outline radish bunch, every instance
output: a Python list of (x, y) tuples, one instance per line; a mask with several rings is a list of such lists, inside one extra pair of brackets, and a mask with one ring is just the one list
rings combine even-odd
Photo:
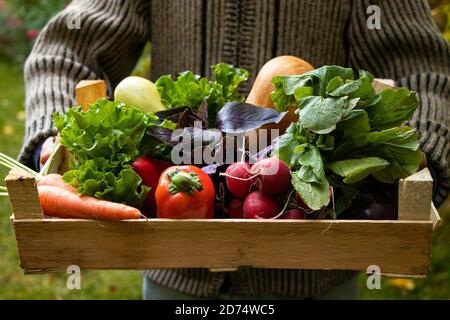
[[(231, 201), (228, 210), (230, 217), (235, 218), (255, 219), (259, 218), (266, 219), (272, 218), (278, 215), (282, 206), (280, 205), (279, 196), (284, 195), (287, 191), (291, 189), (291, 180), (289, 167), (282, 161), (275, 157), (258, 160), (253, 166), (245, 162), (237, 162), (230, 165), (223, 175), (226, 177), (226, 184), (229, 191), (234, 197)], [(299, 214), (295, 215), (288, 215), (298, 219), (305, 216)]]

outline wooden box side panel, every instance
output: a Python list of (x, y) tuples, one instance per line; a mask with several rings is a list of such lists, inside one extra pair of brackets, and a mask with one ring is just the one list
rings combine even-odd
[(12, 169), (7, 176), (5, 180), (8, 192), (10, 204), (15, 217), (15, 219), (43, 219), (44, 217), (42, 209), (39, 200), (35, 178), (31, 175), (20, 169)]
[(164, 220), (113, 222), (54, 220), (42, 221), (24, 220), (14, 222), (22, 266), (27, 273), (46, 272), (64, 272), (69, 265), (75, 264), (84, 269), (146, 269), (199, 267), (217, 269), (229, 269), (247, 266), (266, 268), (289, 268), (366, 270), (369, 265), (378, 265), (383, 273), (423, 276), (428, 272), (432, 222), (382, 222), (350, 221), (329, 223), (324, 221), (222, 221), (170, 221)]
[(430, 172), (428, 168), (426, 168), (406, 178), (399, 181), (398, 220), (429, 220), (432, 201), (432, 196), (433, 180)]

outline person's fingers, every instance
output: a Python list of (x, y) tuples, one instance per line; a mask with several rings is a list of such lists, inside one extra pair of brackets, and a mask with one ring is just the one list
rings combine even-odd
[(396, 87), (395, 81), (393, 79), (389, 79), (375, 78), (374, 81), (378, 82), (388, 87)]
[(420, 166), (419, 168), (422, 169), (426, 168), (428, 165), (427, 155), (423, 152), (422, 153), (422, 157), (421, 161)]
[(46, 163), (50, 156), (52, 152), (54, 144), (55, 138), (56, 137), (50, 137), (46, 139), (42, 146), (40, 156), (40, 164), (43, 165)]

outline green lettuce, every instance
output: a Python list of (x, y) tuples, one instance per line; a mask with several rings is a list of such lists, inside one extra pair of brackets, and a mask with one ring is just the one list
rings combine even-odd
[(171, 75), (165, 75), (161, 77), (156, 81), (156, 85), (160, 93), (163, 104), (168, 108), (187, 107), (197, 110), (205, 100), (208, 106), (208, 121), (210, 127), (214, 127), (217, 113), (222, 108), (225, 103), (233, 101), (243, 101), (244, 97), (239, 94), (238, 89), (239, 85), (248, 79), (249, 75), (247, 70), (240, 68), (236, 68), (228, 64), (222, 63), (211, 66), (213, 77), (211, 81), (190, 71), (180, 73), (174, 81)]
[(69, 150), (73, 157), (70, 170), (63, 177), (66, 182), (74, 186), (80, 194), (92, 196), (102, 199), (126, 204), (137, 207), (141, 206), (149, 190), (146, 186), (140, 186), (142, 180), (131, 168), (132, 161), (143, 153), (139, 149), (147, 128), (156, 125), (158, 118), (150, 113), (144, 113), (138, 109), (116, 102), (102, 99), (89, 106), (89, 110), (85, 112), (79, 107), (70, 108), (65, 115), (54, 114), (54, 123), (61, 135), (61, 144)]

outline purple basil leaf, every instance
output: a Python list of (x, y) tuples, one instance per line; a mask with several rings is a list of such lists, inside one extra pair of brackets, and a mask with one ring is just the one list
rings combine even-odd
[(217, 115), (216, 120), (216, 128), (226, 133), (238, 133), (256, 129), (264, 125), (271, 123), (279, 123), (287, 112), (279, 112), (274, 109), (260, 107), (242, 102), (231, 102), (224, 105)]
[(187, 110), (192, 110), (188, 107), (179, 107), (171, 109), (156, 112), (155, 114), (159, 119), (162, 123), (163, 120), (170, 120), (176, 123), (177, 123), (181, 115)]
[(197, 111), (197, 115), (204, 125), (205, 128), (208, 128), (208, 104), (206, 99), (204, 99), (202, 103), (199, 107)]
[(177, 145), (178, 141), (172, 141), (171, 139), (173, 131), (169, 129), (163, 128), (159, 126), (152, 126), (147, 129), (146, 134), (153, 138), (157, 139), (158, 140), (163, 143), (173, 146)]

